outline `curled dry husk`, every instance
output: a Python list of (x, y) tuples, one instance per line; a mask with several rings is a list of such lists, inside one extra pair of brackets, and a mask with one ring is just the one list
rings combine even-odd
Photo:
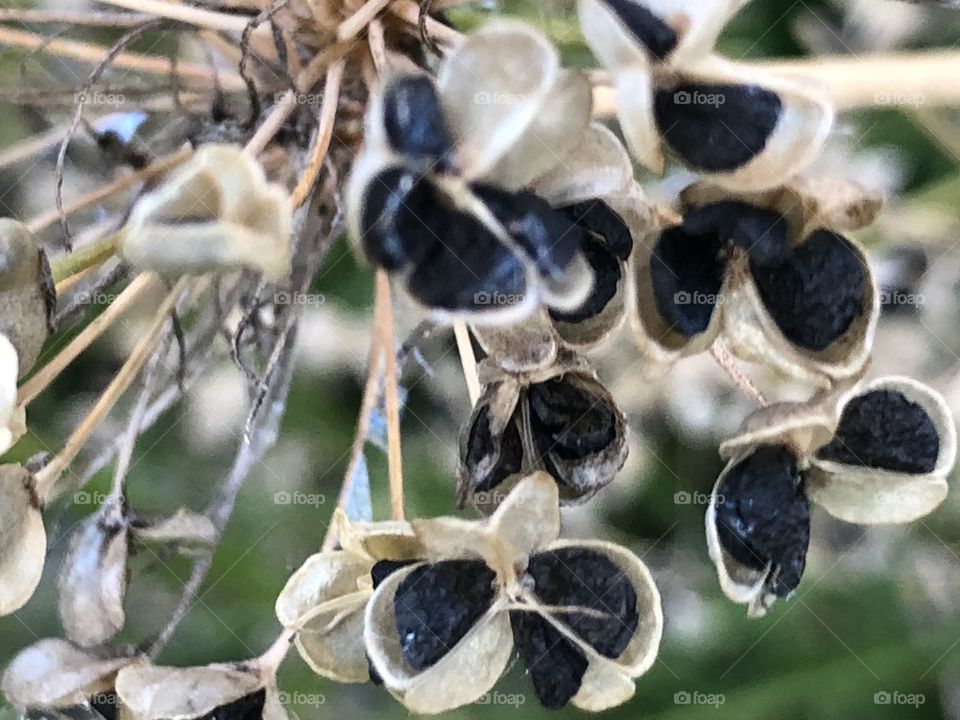
[(25, 408), (17, 404), (17, 395), (18, 361), (16, 349), (4, 335), (0, 335), (0, 454), (4, 453), (18, 441), (26, 433)]
[[(596, 541), (558, 541), (559, 519), (557, 486), (548, 475), (538, 472), (523, 479), (491, 518), (482, 522), (451, 518), (413, 521), (412, 525), (425, 550), (425, 561), (395, 571), (378, 586), (366, 609), (364, 636), (370, 661), (388, 689), (413, 713), (438, 713), (475, 701), (491, 689), (505, 668), (516, 643), (532, 677), (538, 698), (550, 707), (562, 707), (569, 702), (582, 709), (598, 711), (623, 703), (634, 694), (634, 679), (644, 673), (656, 658), (663, 626), (659, 595), (648, 569), (635, 555), (614, 544)], [(580, 634), (584, 615), (575, 610), (585, 610), (595, 622), (611, 621), (620, 640), (616, 650), (603, 655)], [(593, 608), (598, 601), (592, 582), (606, 580), (630, 601), (618, 609), (628, 618), (629, 626), (610, 607)], [(552, 579), (568, 593), (562, 608), (549, 601)], [(445, 610), (472, 621), (452, 632), (444, 623)], [(567, 558), (569, 575), (553, 567), (563, 578), (539, 572), (561, 558)], [(577, 573), (584, 558), (592, 569), (603, 568), (608, 577)], [(531, 653), (537, 631), (546, 644)], [(425, 649), (431, 653), (427, 663), (418, 655)], [(541, 577), (539, 589), (533, 575)]]
[[(776, 465), (758, 458), (778, 455), (794, 465), (796, 496), (790, 512), (786, 507), (772, 508), (754, 519), (753, 538), (764, 536), (751, 549), (783, 539), (792, 531), (797, 538), (809, 537), (809, 516), (803, 517), (808, 499), (839, 519), (864, 525), (906, 523), (929, 514), (945, 499), (948, 489), (946, 478), (956, 461), (956, 431), (952, 417), (942, 397), (929, 387), (907, 377), (884, 377), (859, 386), (844, 385), (804, 403), (771, 405), (758, 410), (746, 420), (738, 436), (721, 445), (721, 454), (730, 461), (714, 487), (706, 518), (707, 542), (725, 593), (734, 601), (747, 604), (751, 616), (762, 616), (776, 599), (790, 593), (801, 578), (807, 548), (780, 546), (777, 552), (790, 553), (795, 562), (790, 581), (779, 585), (777, 561), (770, 560), (763, 568), (734, 557), (734, 552), (722, 542), (717, 513), (731, 501), (723, 493), (731, 487), (727, 480), (753, 460), (756, 468), (770, 469)], [(755, 490), (767, 494), (775, 478), (760, 474)], [(741, 504), (738, 516), (746, 527), (752, 520), (743, 514), (751, 511)], [(755, 511), (761, 513), (762, 496), (754, 494)], [(757, 550), (755, 559), (764, 561), (763, 553)]]
[(17, 654), (3, 674), (2, 691), (9, 702), (27, 713), (35, 713), (41, 717), (98, 718), (102, 716), (117, 717), (117, 699), (113, 688), (117, 672), (137, 659), (110, 650), (87, 650), (79, 648), (62, 639), (47, 638), (37, 642)]
[(261, 165), (238, 145), (208, 144), (203, 146), (185, 163), (176, 169), (157, 187), (137, 199), (122, 233), (122, 255), (135, 266), (168, 275), (197, 274), (212, 271), (246, 268), (261, 271), (268, 280), (277, 281), (290, 271), (292, 212), (288, 193), (279, 185), (268, 182)]
[(40, 501), (35, 492), (33, 478), (22, 466), (12, 464), (0, 465), (0, 615), (7, 615), (19, 609), (29, 600), (41, 578), (46, 554), (46, 537), (40, 509)]
[[(868, 226), (880, 211), (881, 196), (849, 182), (799, 179), (789, 185), (757, 193), (732, 192), (706, 183), (693, 184), (680, 194), (684, 219), (664, 229), (657, 240), (639, 249), (634, 258), (631, 306), (633, 328), (641, 349), (653, 360), (664, 364), (704, 351), (720, 336), (737, 357), (767, 365), (783, 374), (822, 387), (859, 375), (868, 359), (880, 311), (879, 290), (862, 246), (842, 233)], [(718, 243), (718, 253), (708, 251), (704, 261), (716, 262), (717, 285), (709, 287), (692, 265), (686, 279), (662, 259), (669, 243)], [(677, 309), (683, 304), (707, 307), (710, 319), (686, 332), (678, 329), (677, 321), (666, 318), (657, 291), (658, 272), (665, 292), (676, 291), (665, 301)], [(721, 206), (748, 208), (755, 217), (741, 223), (743, 211), (729, 211), (708, 225), (704, 222), (696, 233), (688, 227), (690, 220)], [(774, 258), (753, 260), (764, 242), (774, 243), (773, 237), (784, 243)], [(695, 245), (681, 258), (670, 262), (686, 263)], [(841, 319), (838, 307), (849, 308)], [(849, 297), (840, 297), (850, 283)], [(764, 275), (762, 288), (757, 273)], [(763, 297), (769, 292), (771, 305)], [(794, 288), (791, 295), (782, 287)]]
[(612, 481), (626, 460), (628, 450), (626, 418), (586, 360), (564, 351), (551, 366), (527, 372), (507, 372), (493, 356), (481, 362), (478, 369), (483, 389), (460, 439), (460, 463), (458, 475), (458, 501), (462, 505), (468, 502), (488, 514), (501, 503), (518, 480), (533, 470), (544, 470), (556, 479), (562, 504), (583, 503)]
[(728, 188), (761, 189), (781, 184), (810, 164), (819, 152), (831, 128), (834, 114), (828, 98), (820, 87), (807, 80), (768, 73), (723, 59), (711, 53), (715, 42), (726, 21), (736, 13), (746, 0), (722, 0), (715, 2), (677, 0), (578, 0), (579, 19), (586, 39), (594, 54), (612, 72), (619, 120), (632, 152), (640, 162), (656, 173), (664, 170), (663, 144), (693, 170)]
[(339, 508), (333, 517), (342, 549), (318, 553), (308, 558), (289, 579), (277, 599), (275, 609), (278, 618), (285, 628), (297, 630), (295, 642), (301, 657), (319, 675), (341, 682), (366, 682), (369, 678), (369, 669), (362, 638), (363, 610), (373, 591), (371, 571), (376, 563), (383, 560), (398, 561), (412, 560), (423, 555), (410, 524), (399, 521), (368, 523), (351, 523)]
[(348, 223), (351, 237), (369, 260), (391, 272), (412, 298), (441, 320), (464, 318), (479, 324), (497, 324), (524, 318), (541, 304), (570, 311), (580, 306), (591, 290), (591, 270), (579, 249), (579, 229), (553, 208), (621, 191), (633, 177), (629, 163), (612, 134), (600, 125), (590, 125), (591, 96), (589, 81), (580, 73), (563, 70), (556, 51), (541, 33), (520, 23), (494, 22), (473, 33), (443, 58), (435, 82), (426, 75), (400, 73), (387, 78), (369, 106), (364, 148), (354, 164), (348, 184)]

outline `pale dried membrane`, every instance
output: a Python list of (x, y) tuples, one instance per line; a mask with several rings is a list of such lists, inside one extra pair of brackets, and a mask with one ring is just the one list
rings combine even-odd
[(650, 171), (659, 175), (663, 173), (665, 162), (660, 135), (653, 112), (654, 100), (654, 87), (648, 70), (637, 68), (628, 68), (616, 73), (614, 80), (615, 84), (618, 120), (630, 151), (640, 164)]
[(538, 311), (522, 322), (502, 327), (481, 325), (471, 327), (471, 332), (488, 357), (495, 358), (498, 365), (508, 372), (519, 373), (535, 371), (553, 364), (556, 360), (559, 348), (557, 335), (544, 311)]
[(238, 145), (207, 144), (202, 147), (158, 186), (138, 199), (122, 232), (122, 251), (125, 258), (138, 267), (171, 275), (192, 274), (243, 267), (258, 270), (270, 281), (279, 280), (290, 271), (292, 212), (288, 193), (279, 185), (268, 182), (260, 164)]
[(209, 517), (185, 508), (179, 508), (173, 515), (153, 517), (138, 516), (131, 524), (130, 530), (136, 539), (162, 543), (181, 543), (191, 545), (210, 545), (216, 541), (217, 531)]
[[(883, 377), (846, 396), (838, 421), (836, 445), (826, 443), (810, 456), (810, 465), (805, 474), (808, 494), (812, 500), (840, 519), (861, 524), (884, 524), (908, 522), (929, 514), (945, 499), (948, 491), (947, 478), (956, 461), (956, 431), (952, 416), (943, 398), (929, 387), (907, 377)], [(857, 404), (876, 392), (874, 403), (865, 402), (857, 409)], [(869, 447), (867, 434), (883, 447)]]
[(9, 614), (19, 609), (29, 600), (41, 578), (46, 554), (46, 537), (38, 499), (35, 494), (32, 476), (20, 465), (0, 465), (0, 616)]
[(136, 660), (132, 657), (111, 655), (108, 651), (83, 650), (64, 640), (57, 638), (47, 638), (34, 643), (16, 655), (4, 673), (2, 683), (2, 690), (9, 702), (20, 708), (66, 708), (86, 703), (91, 696), (109, 691), (113, 686), (115, 675), (121, 668)]
[(60, 573), (58, 585), (58, 605), (61, 621), (68, 638), (82, 646), (93, 646), (105, 643), (123, 627), (125, 621), (124, 602), (128, 578), (127, 562), (129, 533), (126, 519), (113, 511), (108, 503), (104, 509), (89, 517), (74, 533)]
[(4, 453), (12, 447), (26, 432), (25, 407), (17, 405), (17, 394), (18, 362), (16, 349), (4, 335), (0, 334), (0, 454)]
[(25, 375), (34, 365), (49, 334), (52, 314), (56, 304), (55, 291), (46, 255), (25, 225), (11, 218), (0, 218), (0, 334), (4, 335), (15, 348), (19, 364), (19, 376)]

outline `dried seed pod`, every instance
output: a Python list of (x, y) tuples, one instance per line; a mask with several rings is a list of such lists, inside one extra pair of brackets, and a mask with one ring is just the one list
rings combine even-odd
[(547, 707), (558, 708), (571, 704), (586, 710), (602, 710), (622, 703), (634, 694), (633, 681), (650, 667), (658, 650), (662, 626), (659, 595), (647, 569), (632, 553), (609, 543), (590, 541), (556, 541), (559, 523), (557, 486), (545, 472), (525, 477), (489, 520), (472, 522), (449, 518), (414, 522), (414, 528), (427, 552), (427, 560), (395, 571), (377, 588), (366, 610), (365, 642), (372, 664), (388, 688), (413, 712), (436, 713), (475, 701), (492, 687), (508, 662), (514, 646), (530, 672), (537, 698)]
[(944, 401), (931, 389), (907, 378), (887, 377), (858, 388), (839, 388), (797, 405), (782, 404), (763, 408), (747, 419), (739, 436), (721, 446), (721, 453), (731, 460), (714, 487), (706, 518), (707, 542), (724, 591), (733, 601), (747, 604), (751, 616), (762, 616), (777, 597), (787, 597), (799, 584), (804, 568), (810, 530), (809, 501), (813, 501), (838, 518), (863, 524), (905, 523), (932, 512), (947, 495), (946, 477), (956, 460), (956, 430)]
[(704, 350), (719, 336), (742, 359), (764, 363), (787, 375), (823, 385), (858, 374), (868, 358), (879, 313), (879, 292), (862, 247), (825, 223), (834, 221), (845, 229), (858, 227), (876, 214), (876, 196), (848, 187), (845, 202), (819, 195), (835, 185), (799, 183), (759, 193), (733, 193), (714, 185), (696, 184), (681, 193), (685, 212), (681, 223), (665, 229), (651, 248), (639, 252), (635, 265), (634, 327), (642, 349), (659, 361), (669, 361)]
[(26, 374), (35, 363), (49, 334), (53, 311), (56, 303), (55, 292), (46, 255), (26, 226), (19, 222), (8, 218), (0, 218), (0, 308), (0, 334), (4, 335), (14, 347), (19, 363), (19, 376)]
[(37, 642), (18, 653), (4, 672), (2, 683), (2, 690), (8, 701), (31, 717), (116, 717), (118, 703), (113, 689), (116, 675), (121, 668), (136, 660), (132, 657), (114, 654), (105, 650), (82, 650), (61, 639), (48, 638)]
[(744, 0), (698, 3), (681, 0), (578, 0), (581, 27), (594, 54), (614, 73), (618, 117), (633, 155), (655, 173), (663, 170), (663, 144), (691, 169), (728, 188), (761, 189), (781, 184), (809, 165), (818, 154), (833, 124), (833, 111), (826, 94), (811, 83), (765, 73), (724, 60), (712, 54), (712, 46), (726, 21), (742, 6)]
[(17, 405), (17, 382), (19, 365), (16, 350), (10, 341), (4, 335), (0, 335), (0, 453), (4, 453), (18, 441), (26, 432), (25, 407)]
[(260, 164), (238, 145), (206, 144), (158, 186), (137, 200), (122, 231), (122, 251), (125, 258), (137, 267), (170, 275), (195, 274), (243, 267), (260, 271), (270, 281), (278, 281), (290, 271), (292, 212), (288, 194), (281, 186), (268, 182)]
[(46, 536), (40, 509), (40, 501), (36, 495), (32, 476), (20, 465), (0, 465), (0, 616), (10, 614), (24, 605), (32, 595), (42, 575), (46, 552)]
[(175, 543), (187, 545), (211, 545), (216, 541), (217, 531), (208, 516), (194, 512), (185, 508), (179, 508), (173, 515), (152, 517), (139, 514), (130, 521), (130, 532), (139, 540), (163, 543)]
[(492, 361), (484, 361), (481, 367), (484, 389), (461, 436), (458, 499), (461, 504), (468, 502), (488, 513), (503, 500), (517, 479), (532, 469), (543, 469), (556, 479), (562, 503), (584, 502), (613, 480), (624, 463), (628, 452), (625, 417), (585, 361), (566, 355), (550, 367), (519, 374), (506, 373)]

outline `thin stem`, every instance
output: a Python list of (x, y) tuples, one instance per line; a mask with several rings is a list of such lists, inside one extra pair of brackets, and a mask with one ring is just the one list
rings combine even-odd
[(140, 12), (150, 13), (156, 16), (167, 18), (210, 30), (242, 33), (249, 21), (241, 16), (231, 15), (193, 6), (177, 4), (160, 0), (98, 0), (102, 3)]
[(319, 115), (317, 133), (307, 165), (291, 196), (291, 203), (294, 209), (300, 206), (312, 191), (330, 146), (340, 94), (340, 89), (346, 63), (341, 59), (332, 65), (328, 71), (324, 88), (322, 105)]
[(12, 8), (0, 9), (0, 22), (39, 23), (60, 23), (78, 26), (111, 27), (132, 27), (150, 18), (146, 15), (131, 13), (88, 11), (84, 12), (70, 11), (58, 11)]
[(396, 520), (404, 520), (404, 508), (402, 466), (398, 387), (391, 291), (389, 277), (383, 269), (377, 271), (376, 280), (376, 302), (382, 313), (377, 331), (380, 338), (384, 360), (384, 375), (388, 449), (388, 469), (392, 518)]
[(257, 660), (258, 666), (270, 677), (274, 677), (278, 668), (288, 654), (290, 648), (297, 631), (292, 629), (284, 629), (274, 642)]
[(476, 360), (468, 329), (464, 321), (460, 320), (454, 323), (454, 331), (463, 372), (468, 391), (471, 407), (475, 405), (481, 393)]
[(59, 283), (70, 277), (79, 274), (103, 264), (117, 252), (122, 236), (121, 232), (115, 232), (98, 241), (74, 250), (51, 261), (51, 273), (54, 280), (58, 285), (58, 290), (61, 289)]
[(743, 393), (761, 408), (767, 404), (766, 400), (763, 394), (743, 372), (737, 366), (735, 361), (721, 341), (717, 339), (711, 347), (711, 354), (719, 365)]
[[(412, 0), (398, 0), (390, 5), (390, 12), (405, 22), (419, 35), (420, 17), (420, 10), (419, 3)], [(449, 46), (459, 43), (465, 36), (456, 30), (439, 22), (428, 15), (425, 19), (425, 26), (434, 40)]]
[(341, 23), (337, 30), (337, 37), (339, 41), (344, 41), (352, 39), (371, 23), (376, 17), (380, 13), (390, 4), (391, 0), (367, 0), (354, 14)]
[(263, 151), (282, 126), (294, 109), (294, 94), (293, 90), (287, 90), (274, 106), (270, 113), (245, 146), (245, 152), (255, 157)]

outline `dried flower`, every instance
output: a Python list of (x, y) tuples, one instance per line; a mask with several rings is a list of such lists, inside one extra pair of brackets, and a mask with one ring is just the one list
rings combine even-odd
[(724, 186), (745, 189), (761, 189), (778, 185), (804, 169), (817, 155), (833, 123), (833, 110), (825, 95), (809, 83), (766, 73), (722, 59), (711, 52), (726, 21), (736, 13), (746, 0), (728, 0), (698, 3), (679, 3), (674, 0), (577, 0), (582, 30), (594, 54), (613, 73), (616, 90), (618, 117), (631, 150), (640, 162), (655, 172), (663, 172), (663, 143), (687, 166)]
[(556, 363), (537, 371), (514, 373), (500, 368), (492, 358), (479, 365), (483, 391), (461, 436), (458, 498), (461, 505), (468, 502), (488, 512), (500, 504), (516, 481), (533, 470), (544, 470), (556, 481), (562, 503), (584, 502), (611, 482), (626, 460), (628, 451), (626, 418), (585, 360), (564, 352)]
[(172, 275), (193, 274), (244, 267), (261, 271), (267, 279), (275, 281), (285, 276), (290, 268), (292, 221), (292, 208), (287, 192), (279, 185), (267, 182), (263, 169), (241, 146), (208, 144), (203, 146), (185, 163), (156, 188), (143, 195), (134, 205), (127, 223), (122, 230), (122, 253), (136, 267)]
[(797, 181), (785, 187), (759, 193), (732, 193), (715, 186), (697, 183), (682, 192), (683, 221), (663, 230), (656, 242), (636, 255), (635, 268), (634, 328), (642, 349), (654, 359), (667, 362), (704, 350), (720, 335), (738, 357), (770, 365), (783, 373), (823, 385), (859, 373), (868, 357), (879, 312), (879, 293), (861, 245), (840, 233), (868, 225), (879, 210), (880, 199), (856, 186)]
[(515, 647), (532, 678), (535, 693), (545, 707), (560, 708), (570, 704), (594, 712), (621, 704), (634, 694), (634, 681), (652, 665), (658, 650), (662, 627), (659, 595), (647, 568), (634, 554), (614, 544), (597, 541), (559, 541), (558, 485), (545, 473), (535, 473), (522, 480), (490, 520), (471, 522), (453, 518), (413, 521), (414, 530), (426, 549), (426, 560), (397, 570), (379, 585), (366, 609), (365, 641), (372, 665), (390, 690), (414, 713), (439, 713), (477, 700), (497, 682)]
[(714, 487), (706, 519), (708, 545), (725, 593), (736, 602), (747, 603), (750, 615), (763, 615), (776, 598), (788, 596), (801, 582), (810, 534), (809, 501), (813, 501), (838, 518), (860, 524), (906, 523), (932, 512), (947, 495), (946, 477), (954, 465), (956, 454), (956, 431), (944, 399), (928, 387), (908, 378), (885, 377), (853, 390), (838, 390), (805, 403), (772, 405), (757, 411), (746, 420), (739, 436), (721, 445), (721, 454), (730, 460)]
[(0, 615), (7, 615), (21, 608), (32, 595), (42, 575), (46, 552), (46, 536), (40, 510), (40, 502), (36, 495), (32, 476), (20, 465), (6, 464), (0, 466)]

